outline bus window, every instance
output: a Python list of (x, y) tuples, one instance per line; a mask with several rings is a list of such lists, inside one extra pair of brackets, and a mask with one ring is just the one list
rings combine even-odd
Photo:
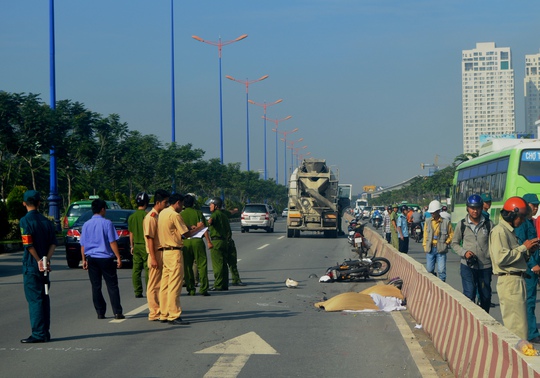
[(506, 159), (502, 159), (498, 161), (497, 168), (497, 172), (506, 172), (508, 169), (508, 164), (509, 160), (507, 157)]
[(491, 175), (497, 172), (497, 163), (496, 161), (488, 164), (487, 169), (487, 174), (490, 175)]

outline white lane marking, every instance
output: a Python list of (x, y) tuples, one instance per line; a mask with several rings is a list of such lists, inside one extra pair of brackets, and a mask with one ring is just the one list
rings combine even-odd
[(263, 245), (257, 249), (260, 250), (265, 248), (270, 245), (268, 244), (264, 244), (266, 245)]
[(126, 317), (126, 319), (114, 319), (109, 322), (111, 323), (119, 323), (123, 322), (130, 316), (136, 315), (146, 310), (148, 310), (148, 305), (147, 303), (143, 305), (142, 305), (135, 309), (129, 312), (124, 314)]
[(282, 239), (286, 236), (281, 236), (277, 238), (279, 239), (278, 240)]
[(279, 353), (254, 332), (250, 332), (245, 334), (205, 349), (194, 353), (199, 354), (219, 354), (220, 356), (216, 362), (204, 376), (206, 378), (236, 378), (252, 354), (267, 355), (279, 355)]

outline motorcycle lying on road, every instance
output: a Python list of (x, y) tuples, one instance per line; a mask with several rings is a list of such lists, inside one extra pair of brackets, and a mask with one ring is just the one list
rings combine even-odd
[(355, 260), (346, 260), (342, 263), (328, 268), (325, 274), (333, 281), (353, 281), (366, 280), (370, 277), (378, 277), (387, 273), (390, 268), (390, 263), (386, 258), (380, 257), (376, 257), (372, 259), (366, 258)]

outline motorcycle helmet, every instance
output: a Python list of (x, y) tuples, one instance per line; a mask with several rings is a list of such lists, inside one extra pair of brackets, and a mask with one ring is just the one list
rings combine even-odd
[(514, 197), (511, 197), (505, 202), (501, 211), (501, 214), (504, 220), (508, 222), (512, 222), (517, 216), (521, 216), (526, 217), (529, 207), (524, 199), (515, 195)]
[(387, 206), (387, 210), (390, 211), (392, 210), (392, 206)]
[(483, 202), (482, 197), (476, 194), (472, 194), (474, 195), (469, 196), (467, 200), (466, 205), (467, 207), (476, 208), (483, 208)]
[(440, 211), (442, 207), (441, 203), (437, 200), (432, 200), (434, 201), (431, 201), (428, 207), (428, 212), (431, 213), (435, 213), (436, 211)]
[(137, 205), (140, 206), (144, 206), (148, 204), (149, 202), (149, 197), (147, 193), (145, 192), (139, 192), (136, 196), (135, 200)]
[(222, 199), (218, 197), (215, 197), (210, 200), (209, 204), (213, 204), (215, 205), (217, 209), (221, 209), (223, 204)]
[(400, 210), (402, 211), (400, 212), (407, 211), (408, 210), (408, 206), (406, 205), (402, 205)]

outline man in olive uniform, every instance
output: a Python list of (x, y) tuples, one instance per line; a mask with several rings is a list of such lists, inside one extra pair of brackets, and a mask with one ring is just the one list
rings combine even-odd
[(246, 284), (241, 281), (238, 270), (237, 265), (237, 251), (234, 240), (232, 238), (232, 231), (227, 239), (228, 247), (227, 260), (227, 264), (230, 270), (232, 281), (232, 286), (246, 286)]
[(142, 298), (143, 286), (141, 276), (143, 269), (145, 273), (145, 283), (148, 284), (148, 273), (147, 259), (148, 255), (145, 246), (145, 239), (143, 229), (143, 221), (146, 215), (146, 209), (149, 202), (149, 198), (148, 194), (144, 192), (139, 192), (136, 197), (137, 209), (128, 219), (128, 227), (130, 238), (130, 250), (133, 257), (132, 274), (132, 282), (136, 298)]
[[(195, 279), (193, 267), (193, 263), (195, 260), (199, 275), (199, 284), (200, 282), (199, 292), (204, 296), (209, 296), (208, 290), (209, 288), (207, 262), (206, 247), (202, 238), (192, 237), (184, 240), (184, 247), (183, 251), (184, 259), (184, 278), (189, 295), (195, 295)], [(187, 227), (191, 228), (197, 225), (197, 223), (202, 222), (206, 228), (209, 225), (201, 211), (193, 208), (195, 201), (195, 197), (189, 194), (184, 197), (184, 209), (180, 214)], [(207, 229), (203, 236), (207, 241), (209, 249), (213, 246)]]
[(169, 197), (169, 202), (170, 206), (161, 212), (158, 221), (158, 235), (160, 242), (160, 248), (163, 252), (163, 266), (161, 284), (159, 297), (161, 321), (174, 325), (186, 325), (190, 323), (181, 319), (180, 295), (184, 276), (183, 245), (183, 237), (190, 237), (194, 235), (204, 228), (204, 224), (200, 222), (191, 230), (187, 227), (179, 213), (183, 208), (183, 195), (176, 193)]
[(147, 256), (147, 264), (149, 271), (149, 276), (147, 284), (147, 299), (149, 310), (148, 321), (167, 320), (164, 318), (160, 318), (160, 313), (159, 296), (163, 265), (163, 254), (160, 248), (159, 236), (157, 231), (159, 214), (168, 204), (170, 195), (166, 190), (159, 189), (155, 192), (154, 199), (154, 206), (150, 212), (146, 215), (143, 221), (143, 228), (145, 239)]
[(538, 248), (538, 239), (526, 239), (521, 246), (515, 234), (515, 228), (519, 227), (525, 220), (528, 210), (528, 204), (520, 197), (511, 197), (505, 203), (501, 211), (501, 218), (499, 222), (491, 231), (489, 249), (493, 267), (493, 273), (498, 276), (497, 289), (502, 317), (504, 326), (522, 339), (527, 340), (528, 330), (526, 303), (527, 297), (524, 277), (527, 277), (527, 261), (531, 252)]
[[(19, 340), (23, 343), (38, 343), (50, 341), (50, 301), (48, 293), (48, 286), (46, 292), (45, 285), (49, 285), (48, 276), (44, 276), (44, 272), (50, 272), (49, 263), (57, 244), (54, 227), (51, 221), (37, 211), (41, 199), (39, 192), (32, 190), (24, 192), (23, 203), (28, 212), (20, 221), (21, 234), (24, 249), (23, 260), (23, 279), (25, 295), (29, 308), (32, 335), (25, 339)], [(46, 266), (42, 258), (47, 257)]]
[(217, 197), (212, 199), (209, 205), (212, 214), (208, 222), (209, 224), (210, 236), (213, 246), (211, 249), (211, 255), (214, 274), (214, 286), (209, 290), (214, 291), (224, 291), (228, 290), (228, 238), (231, 233), (230, 224), (226, 214), (221, 211), (221, 208), (223, 203), (221, 199)]
[(397, 219), (399, 215), (399, 208), (397, 204), (392, 205), (393, 210), (390, 216), (391, 240), (391, 243), (393, 247), (397, 250), (399, 249), (399, 238), (397, 230)]

